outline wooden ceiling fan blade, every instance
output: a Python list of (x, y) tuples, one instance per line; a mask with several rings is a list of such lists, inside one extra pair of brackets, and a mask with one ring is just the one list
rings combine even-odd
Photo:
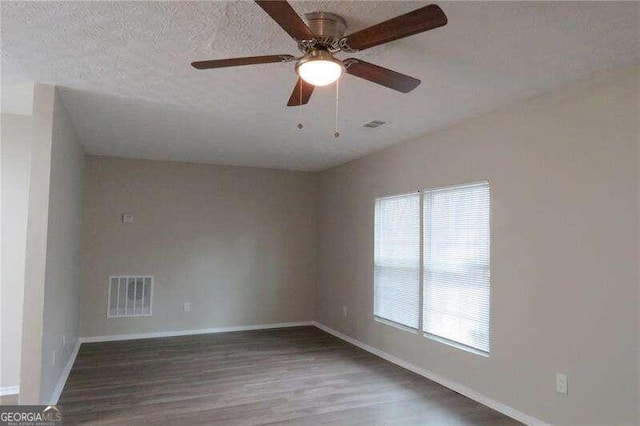
[(314, 90), (315, 86), (311, 85), (300, 78), (299, 77), (295, 86), (288, 102), (287, 106), (300, 106), (308, 103), (311, 96)]
[(294, 39), (299, 40), (310, 40), (314, 38), (314, 34), (286, 0), (265, 0), (267, 1), (256, 0), (255, 2)]
[(347, 36), (347, 44), (351, 49), (362, 50), (416, 34), (446, 25), (448, 20), (446, 16), (440, 7), (436, 5), (429, 5), (427, 6), (367, 28)]
[(211, 60), (192, 62), (191, 65), (197, 69), (205, 69), (229, 67), (260, 64), (283, 62), (289, 62), (295, 59), (295, 57), (291, 55), (269, 55), (267, 56), (246, 57), (216, 60)]
[(421, 81), (409, 76), (368, 62), (353, 58), (344, 61), (347, 73), (372, 82), (403, 93), (408, 93), (420, 85)]

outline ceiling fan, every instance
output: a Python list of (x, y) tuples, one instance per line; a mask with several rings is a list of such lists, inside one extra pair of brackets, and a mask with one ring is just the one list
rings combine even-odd
[(296, 41), (303, 56), (297, 57), (285, 54), (215, 60), (198, 61), (191, 64), (195, 69), (207, 69), (247, 65), (296, 61), (295, 69), (299, 77), (289, 100), (288, 106), (298, 106), (308, 103), (315, 86), (324, 86), (337, 81), (344, 72), (403, 93), (407, 93), (416, 88), (421, 82), (413, 77), (354, 58), (341, 60), (333, 56), (339, 52), (356, 52), (446, 25), (447, 17), (438, 5), (429, 5), (345, 36), (346, 23), (342, 17), (328, 12), (316, 12), (305, 14), (303, 20), (286, 0), (272, 0), (262, 1), (256, 0), (257, 4)]

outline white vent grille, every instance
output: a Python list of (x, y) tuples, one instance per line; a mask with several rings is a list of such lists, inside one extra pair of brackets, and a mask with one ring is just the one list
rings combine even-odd
[(369, 128), (377, 128), (385, 124), (386, 124), (386, 122), (378, 120), (374, 120), (372, 121), (367, 123), (362, 126), (362, 127)]
[(152, 316), (153, 276), (111, 276), (109, 280), (109, 294), (107, 318), (139, 317)]

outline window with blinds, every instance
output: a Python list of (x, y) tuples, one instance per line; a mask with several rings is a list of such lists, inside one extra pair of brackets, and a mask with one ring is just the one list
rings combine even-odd
[(475, 184), (425, 191), (423, 197), (424, 220), (423, 225), (424, 238), (423, 255), (423, 332), (435, 336), (485, 352), (489, 352), (490, 346), (489, 328), (490, 308), (490, 194), (488, 181)]
[(490, 190), (488, 181), (430, 190), (419, 193), (377, 199), (375, 207), (374, 312), (376, 317), (423, 332), (426, 336), (489, 354), (490, 343)]
[(377, 199), (375, 207), (375, 236), (374, 273), (375, 297), (374, 310), (375, 316), (410, 328), (419, 329), (420, 281), (420, 193)]
[(153, 276), (111, 276), (109, 282), (109, 290), (107, 318), (137, 317), (152, 316), (152, 308)]

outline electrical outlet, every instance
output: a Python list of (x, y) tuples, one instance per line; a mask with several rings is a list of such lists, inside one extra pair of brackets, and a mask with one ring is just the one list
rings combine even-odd
[(52, 366), (55, 366), (56, 362), (56, 350), (53, 350), (52, 353)]
[(565, 373), (556, 373), (556, 391), (563, 394), (567, 395), (568, 393), (568, 375)]
[(342, 309), (343, 316), (345, 319), (348, 315), (348, 313), (347, 306), (343, 306)]
[(190, 303), (186, 302), (184, 304), (184, 312), (190, 312)]

